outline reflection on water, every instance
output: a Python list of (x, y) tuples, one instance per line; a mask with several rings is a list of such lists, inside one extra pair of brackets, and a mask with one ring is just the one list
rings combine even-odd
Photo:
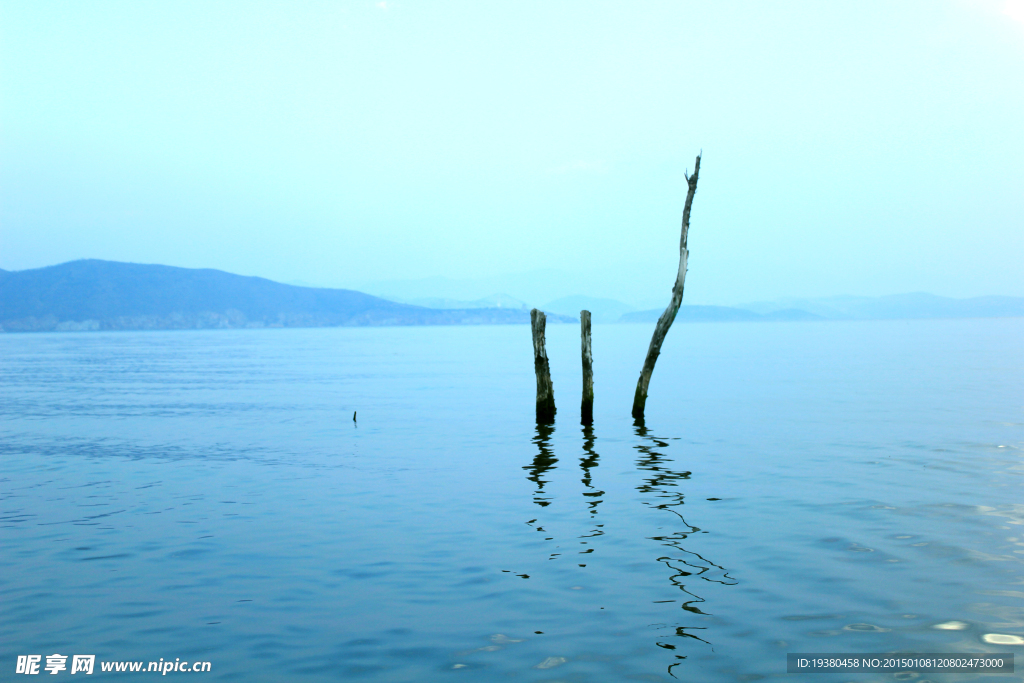
[[(643, 501), (643, 504), (675, 515), (682, 527), (667, 534), (648, 537), (671, 549), (671, 554), (657, 558), (673, 573), (669, 576), (669, 582), (683, 593), (681, 608), (690, 613), (708, 616), (698, 605), (707, 602), (694, 591), (693, 580), (698, 579), (726, 585), (733, 585), (737, 582), (730, 577), (724, 568), (695, 552), (685, 549), (682, 544), (690, 535), (702, 532), (699, 527), (689, 524), (684, 517), (681, 508), (684, 503), (685, 494), (677, 488), (680, 481), (691, 479), (691, 472), (673, 469), (669, 465), (670, 461), (661, 451), (669, 447), (668, 440), (652, 436), (641, 418), (635, 422), (635, 433), (642, 440), (634, 446), (640, 454), (637, 459), (637, 468), (649, 474), (637, 488), (640, 493), (653, 495), (654, 501)], [(691, 638), (709, 644), (707, 640), (691, 631), (705, 631), (705, 627), (681, 625), (674, 625), (674, 637)], [(676, 650), (676, 644), (658, 641), (657, 645), (665, 649)], [(668, 671), (671, 675), (678, 662), (668, 667)], [(687, 659), (685, 655), (674, 655), (679, 660)]]
[(550, 437), (554, 431), (554, 424), (538, 422), (536, 426), (536, 432), (532, 441), (539, 449), (531, 464), (522, 468), (529, 471), (528, 479), (537, 486), (533, 501), (541, 507), (549, 506), (551, 499), (544, 493), (544, 486), (550, 480), (544, 479), (544, 475), (555, 467), (558, 461), (552, 453)]
[(583, 426), (582, 430), (584, 437), (583, 448), (586, 455), (580, 459), (580, 464), (583, 474), (581, 481), (588, 490), (583, 492), (583, 496), (588, 499), (589, 511), (591, 515), (597, 515), (597, 508), (602, 501), (601, 497), (606, 493), (594, 487), (592, 483), (591, 469), (599, 466), (599, 455), (594, 449), (595, 437), (592, 422)]
[[(582, 426), (584, 439), (583, 443), (584, 457), (580, 457), (580, 466), (583, 473), (581, 482), (586, 489), (582, 493), (587, 505), (591, 519), (595, 519), (598, 512), (598, 507), (602, 502), (602, 497), (606, 493), (592, 485), (591, 469), (598, 467), (600, 457), (594, 448), (595, 438), (592, 420)], [(581, 545), (590, 545), (594, 539), (604, 535), (603, 525), (595, 522), (594, 526), (579, 537)], [(595, 548), (589, 547), (580, 551), (579, 555), (588, 555), (595, 552)], [(586, 567), (586, 563), (580, 563), (579, 567)]]
[[(634, 434), (640, 440), (632, 447), (640, 453), (636, 459), (637, 469), (645, 475), (635, 486), (636, 491), (648, 497), (641, 504), (658, 511), (671, 513), (674, 517), (670, 533), (644, 537), (669, 548), (669, 552), (656, 559), (671, 571), (667, 578), (670, 585), (681, 592), (680, 607), (686, 613), (708, 617), (704, 598), (696, 592), (697, 580), (732, 586), (737, 583), (722, 566), (693, 551), (683, 547), (683, 543), (693, 534), (701, 533), (702, 529), (687, 522), (681, 509), (685, 501), (685, 493), (679, 489), (680, 482), (691, 479), (691, 472), (672, 468), (672, 459), (665, 454), (670, 440), (652, 435), (642, 419), (634, 423)], [(532, 462), (522, 468), (529, 472), (527, 479), (536, 486), (532, 501), (542, 507), (548, 507), (556, 500), (545, 488), (558, 460), (554, 455), (553, 437), (556, 427), (551, 423), (537, 423), (532, 441), (537, 450)], [(596, 521), (599, 507), (607, 493), (594, 485), (593, 469), (599, 466), (600, 456), (596, 448), (597, 439), (593, 424), (585, 424), (581, 430), (583, 455), (580, 459), (584, 499), (590, 519)], [(654, 644), (665, 650), (677, 651), (677, 644), (669, 641), (673, 638), (692, 639), (711, 646), (705, 634), (707, 627), (680, 623), (668, 625), (669, 636), (656, 638)], [(592, 540), (604, 535), (603, 524), (594, 523), (591, 528), (578, 536), (580, 545), (590, 545)], [(526, 523), (541, 532), (546, 531), (536, 518)], [(587, 555), (595, 553), (596, 547), (587, 547), (578, 554)], [(667, 672), (675, 678), (673, 670), (681, 661), (667, 665)], [(688, 656), (673, 653), (674, 660), (685, 660)], [(548, 560), (558, 558), (562, 553), (549, 554)], [(656, 601), (660, 603), (672, 603), (675, 599)], [(579, 562), (579, 568), (587, 568), (587, 563)]]

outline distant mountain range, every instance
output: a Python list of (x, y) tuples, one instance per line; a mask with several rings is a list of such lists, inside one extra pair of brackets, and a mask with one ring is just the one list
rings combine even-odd
[[(410, 302), (393, 301), (352, 290), (305, 287), (207, 269), (194, 269), (93, 260), (82, 260), (44, 268), (13, 272), (0, 270), (0, 332), (107, 330), (122, 329), (177, 329), (399, 325), (528, 324), (529, 310), (524, 302), (502, 293), (475, 300), (420, 298)], [(1024, 316), (1024, 297), (996, 296), (955, 299), (920, 293), (875, 297), (837, 297), (759, 302), (734, 307), (682, 305), (676, 319), (682, 322), (853, 320), (878, 319), (993, 317)], [(576, 295), (559, 298), (542, 307), (551, 323), (576, 322), (580, 310), (591, 310), (595, 322), (654, 323), (665, 309), (634, 310), (629, 305), (613, 299)]]
[[(0, 331), (10, 332), (139, 329), (178, 329), (394, 325), (512, 324), (529, 322), (529, 311), (519, 308), (435, 309), (397, 303), (352, 290), (311, 288), (283, 284), (257, 277), (241, 276), (210, 269), (194, 269), (93, 260), (82, 260), (39, 269), (13, 272), (0, 270)], [(547, 317), (552, 322), (576, 322), (574, 317), (552, 314)]]
[(559, 298), (546, 304), (542, 310), (568, 315), (579, 316), (580, 310), (589, 310), (592, 315), (593, 323), (604, 323), (619, 322), (623, 315), (627, 315), (635, 310), (631, 305), (612, 299), (577, 295)]
[[(700, 305), (682, 305), (677, 314), (675, 320), (681, 322), (721, 322), (744, 321), (788, 321), (823, 320), (823, 317), (798, 309), (784, 309), (761, 315), (751, 311), (732, 307)], [(618, 322), (628, 323), (647, 322), (656, 322), (665, 309), (661, 308), (626, 313), (621, 316)]]
[[(964, 299), (956, 299), (921, 293), (913, 293), (878, 297), (833, 297), (818, 299), (788, 299), (777, 302), (761, 302), (738, 307), (682, 305), (676, 319), (683, 322), (836, 320), (863, 320), (990, 317), (1013, 317), (1024, 316), (1024, 297), (989, 296)], [(665, 309), (660, 308), (626, 313), (620, 317), (619, 322), (655, 322)]]
[[(681, 322), (790, 321), (1002, 317), (1024, 316), (1024, 297), (993, 296), (956, 299), (921, 293), (912, 293), (879, 297), (862, 297), (846, 296), (815, 299), (785, 299), (773, 302), (760, 302), (736, 306), (682, 305), (675, 319)], [(637, 310), (625, 303), (612, 299), (575, 295), (554, 300), (539, 308), (548, 312), (577, 318), (581, 310), (590, 310), (594, 323), (652, 323), (657, 321), (665, 308)], [(505, 295), (494, 295), (477, 301), (465, 301), (442, 299), (419, 299), (412, 303), (439, 308), (472, 308), (498, 302), (503, 306), (528, 305)]]
[(838, 296), (814, 299), (798, 299), (792, 298), (771, 302), (756, 302), (739, 307), (759, 314), (770, 315), (784, 309), (799, 309), (823, 318), (836, 320), (879, 319), (993, 317), (1011, 317), (1024, 316), (1024, 297), (996, 296), (985, 296), (962, 299), (956, 299), (924, 293), (909, 293), (877, 297)]
[[(556, 314), (577, 319), (581, 310), (589, 310), (595, 323), (616, 323), (623, 314), (635, 310), (632, 306), (616, 300), (579, 295), (560, 298), (538, 307), (549, 314)], [(510, 295), (501, 293), (473, 300), (452, 299), (443, 297), (430, 297), (406, 298), (387, 296), (381, 297), (395, 302), (440, 309), (514, 308), (529, 310), (531, 305)]]
[[(463, 300), (440, 297), (418, 297), (407, 299), (399, 298), (381, 297), (395, 302), (437, 309), (468, 309), (491, 308), (506, 308), (530, 310), (530, 306), (520, 300), (505, 294), (494, 294), (486, 297), (474, 300)], [(545, 311), (551, 310), (545, 307)]]

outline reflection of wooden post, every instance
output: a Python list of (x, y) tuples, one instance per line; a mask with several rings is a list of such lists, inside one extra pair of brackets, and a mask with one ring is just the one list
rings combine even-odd
[(581, 423), (585, 425), (593, 424), (593, 403), (594, 399), (591, 336), (591, 312), (584, 310), (580, 312), (581, 328), (582, 372), (583, 383), (581, 413)]
[(536, 417), (538, 423), (548, 423), (553, 421), (556, 410), (553, 395), (553, 389), (545, 346), (545, 335), (546, 317), (544, 313), (536, 309), (531, 309), (531, 322), (535, 361), (535, 368), (537, 384)]
[(697, 185), (701, 156), (697, 155), (694, 174), (686, 176), (688, 190), (684, 206), (682, 222), (680, 248), (680, 261), (670, 303), (658, 320), (635, 392), (632, 415), (637, 420), (643, 420), (650, 379), (664, 339), (675, 318), (682, 301), (684, 284), (688, 260), (687, 240), (691, 207)]

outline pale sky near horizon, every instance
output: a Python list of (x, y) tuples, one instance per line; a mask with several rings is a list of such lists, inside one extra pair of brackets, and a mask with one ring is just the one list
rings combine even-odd
[(691, 226), (687, 302), (726, 304), (785, 296), (878, 295), (920, 290), (955, 297), (1024, 292), (1024, 0), (793, 1), (485, 2), (18, 2), (0, 0), (0, 268), (19, 271), (86, 257), (213, 269), (353, 289), (378, 280), (486, 277), (546, 268), (579, 274), (580, 294), (610, 295), (649, 282), (667, 292), (675, 273), (685, 171), (704, 152)]

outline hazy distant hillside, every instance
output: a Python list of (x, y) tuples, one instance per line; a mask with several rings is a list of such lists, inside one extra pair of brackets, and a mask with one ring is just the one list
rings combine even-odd
[(617, 322), (623, 314), (633, 311), (633, 307), (618, 300), (578, 295), (573, 295), (552, 301), (544, 306), (544, 310), (569, 315), (579, 316), (580, 310), (589, 310), (592, 315), (592, 320), (596, 323)]
[(529, 305), (522, 301), (506, 294), (500, 293), (474, 300), (462, 300), (439, 297), (421, 297), (406, 299), (387, 297), (383, 298), (401, 303), (438, 309), (468, 309), (493, 308), (530, 309)]
[[(721, 306), (682, 305), (677, 314), (675, 320), (679, 322), (710, 322), (763, 320), (763, 316), (746, 310)], [(619, 322), (656, 322), (665, 309), (660, 308), (626, 313), (621, 316)]]
[(1024, 316), (1024, 297), (986, 296), (963, 299), (956, 299), (924, 293), (909, 293), (877, 297), (840, 296), (814, 299), (785, 299), (773, 302), (759, 302), (741, 305), (741, 308), (761, 314), (773, 314), (782, 309), (800, 309), (828, 319), (895, 319), (920, 318), (1007, 317)]
[[(246, 277), (209, 269), (193, 269), (93, 260), (82, 260), (49, 267), (18, 272), (0, 271), (0, 331), (58, 331), (115, 329), (182, 329), (260, 327), (309, 327), (351, 325), (420, 325), (528, 323), (529, 311), (510, 309), (437, 310), (392, 302), (351, 290), (307, 288), (283, 284), (256, 277)], [(572, 319), (550, 315), (551, 322), (568, 322)]]
[[(837, 320), (902, 319), (990, 317), (1007, 317), (1024, 316), (1024, 297), (990, 296), (958, 300), (929, 294), (916, 293), (876, 297), (862, 297), (846, 296), (817, 299), (786, 299), (774, 302), (759, 302), (735, 307), (682, 305), (675, 319), (684, 322)], [(620, 318), (620, 322), (656, 322), (665, 308), (659, 308), (627, 313)]]

